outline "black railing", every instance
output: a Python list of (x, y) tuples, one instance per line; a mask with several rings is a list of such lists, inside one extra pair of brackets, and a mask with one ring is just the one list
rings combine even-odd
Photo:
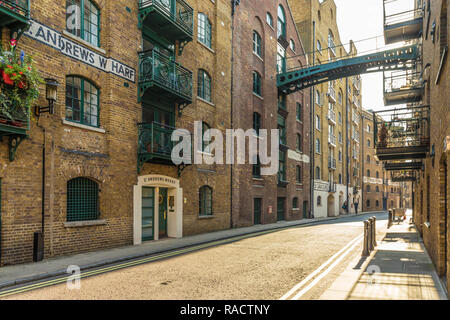
[(420, 107), (410, 107), (406, 108), (389, 110), (377, 112), (374, 115), (374, 139), (376, 142), (376, 149), (409, 147), (429, 147), (430, 138), (429, 115), (430, 106), (422, 106)]
[(29, 14), (30, 14), (29, 10), (30, 6), (30, 0), (3, 0), (1, 1), (0, 2), (0, 8), (4, 8), (8, 10), (9, 11), (24, 17), (29, 18)]
[(0, 110), (0, 131), (7, 132), (9, 131), (14, 132), (24, 130), (29, 130), (29, 120), (30, 118), (29, 111), (22, 108), (16, 108), (16, 109), (9, 111), (4, 110)]
[(172, 134), (175, 128), (155, 122), (150, 123), (138, 123), (138, 154), (149, 154), (160, 157), (166, 159), (171, 159), (171, 155), (174, 144), (171, 139)]
[(185, 1), (181, 0), (139, 0), (139, 9), (142, 10), (152, 7), (154, 8), (169, 19), (181, 27), (186, 32), (191, 36), (193, 35), (193, 15), (194, 11), (192, 7), (188, 5)]
[(139, 59), (140, 63), (139, 68), (139, 83), (142, 84), (148, 82), (152, 82), (190, 101), (192, 100), (192, 72), (173, 60), (173, 59), (155, 50), (151, 50), (139, 53)]

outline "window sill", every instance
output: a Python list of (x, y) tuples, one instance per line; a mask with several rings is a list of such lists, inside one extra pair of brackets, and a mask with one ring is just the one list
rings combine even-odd
[(260, 177), (254, 177), (253, 175), (252, 179), (255, 181), (262, 181), (260, 182), (264, 181), (264, 179)]
[(254, 96), (258, 97), (259, 99), (264, 100), (264, 98), (256, 93), (254, 92), (252, 92)]
[(198, 219), (211, 219), (216, 217), (213, 215), (206, 215), (204, 216), (198, 216)]
[(253, 52), (253, 55), (257, 57), (257, 58), (263, 62), (264, 62), (263, 58), (257, 54), (258, 53)]
[(63, 35), (64, 35), (79, 43), (84, 45), (88, 47), (92, 50), (97, 52), (98, 53), (102, 53), (100, 54), (106, 55), (106, 51), (105, 50), (95, 46), (79, 37), (76, 36), (72, 34), (65, 30), (63, 30)]
[(215, 51), (211, 48), (206, 45), (197, 39), (197, 42), (200, 44), (205, 48), (211, 52), (211, 53), (215, 54)]
[(300, 120), (296, 119), (296, 122), (300, 124), (302, 124), (304, 123)]
[(80, 221), (68, 222), (64, 222), (64, 227), (69, 228), (80, 227), (97, 226), (102, 225), (106, 225), (107, 223), (108, 222), (104, 219), (102, 220), (98, 220)]
[(215, 104), (198, 96), (197, 95), (197, 99), (201, 101), (214, 107), (215, 107)]
[(62, 123), (65, 125), (66, 125), (79, 128), (88, 130), (100, 133), (105, 133), (106, 131), (105, 129), (101, 128), (92, 127), (87, 125), (77, 123), (62, 119)]
[(292, 211), (300, 211), (300, 208), (292, 208)]

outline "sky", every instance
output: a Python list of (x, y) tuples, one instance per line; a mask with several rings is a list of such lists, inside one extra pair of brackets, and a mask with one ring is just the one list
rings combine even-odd
[[(337, 7), (337, 22), (342, 43), (346, 44), (351, 40), (355, 41), (383, 35), (383, 0), (334, 0)], [(382, 73), (362, 74), (362, 105), (364, 109), (382, 110), (384, 106), (383, 97), (383, 77)], [(355, 44), (359, 52), (373, 49), (384, 46), (384, 42), (383, 37), (361, 42)]]

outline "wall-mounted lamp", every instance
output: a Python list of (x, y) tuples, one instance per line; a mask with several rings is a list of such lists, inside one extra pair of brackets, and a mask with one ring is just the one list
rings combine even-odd
[(58, 81), (54, 79), (49, 79), (48, 77), (46, 80), (45, 78), (46, 88), (46, 98), (48, 102), (48, 106), (46, 107), (35, 106), (35, 112), (36, 116), (40, 116), (41, 113), (46, 113), (47, 111), (50, 115), (54, 113), (54, 104), (57, 100), (57, 89), (59, 85)]

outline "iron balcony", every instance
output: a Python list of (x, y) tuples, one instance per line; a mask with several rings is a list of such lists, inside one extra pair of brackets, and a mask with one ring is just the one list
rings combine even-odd
[(403, 160), (422, 159), (426, 157), (430, 147), (430, 143), (429, 106), (422, 106), (418, 107), (410, 107), (383, 111), (374, 113), (374, 138), (377, 158), (382, 161), (393, 160)]
[(329, 134), (328, 137), (328, 143), (334, 147), (336, 147), (336, 136), (335, 136), (331, 134)]
[(154, 50), (151, 50), (139, 53), (139, 97), (140, 101), (149, 93), (158, 98), (165, 98), (180, 104), (190, 104), (192, 101), (192, 72), (173, 60), (173, 59)]
[(10, 162), (14, 160), (16, 151), (20, 143), (28, 136), (27, 132), (30, 128), (30, 115), (29, 110), (23, 110), (22, 108), (18, 108), (8, 113), (7, 115), (4, 111), (0, 111), (0, 142), (4, 136), (8, 138), (9, 158)]
[(21, 30), (22, 31), (28, 27), (30, 23), (30, 0), (2, 0), (0, 3), (0, 27), (8, 27), (12, 32)]
[(336, 125), (336, 115), (335, 111), (334, 111), (330, 109), (328, 109), (328, 120), (329, 120)]
[[(176, 128), (156, 122), (149, 123), (138, 123), (138, 164), (139, 168), (142, 168), (143, 164), (147, 162), (166, 164), (170, 165), (174, 165), (172, 155), (172, 150), (175, 144), (171, 139), (172, 134)], [(183, 163), (188, 155), (177, 155)], [(191, 154), (190, 160), (192, 160), (192, 149)], [(191, 133), (186, 132), (187, 136)]]
[(193, 38), (193, 8), (184, 1), (182, 0), (139, 0), (139, 28), (148, 28), (157, 34), (165, 38), (170, 42), (180, 41), (181, 42), (190, 42)]
[(417, 72), (409, 70), (397, 70), (399, 71), (385, 72), (383, 73), (384, 81), (384, 101), (385, 105), (394, 105), (421, 101), (424, 93), (424, 85), (421, 79), (421, 72)]
[(333, 158), (329, 157), (328, 160), (328, 168), (334, 170), (336, 169), (336, 165), (337, 163), (335, 158)]
[(414, 0), (383, 0), (384, 10), (384, 35), (385, 43), (388, 44), (415, 39), (419, 38), (421, 36), (423, 27), (423, 12), (422, 8), (418, 8), (405, 11), (402, 9), (409, 5), (414, 7)]

